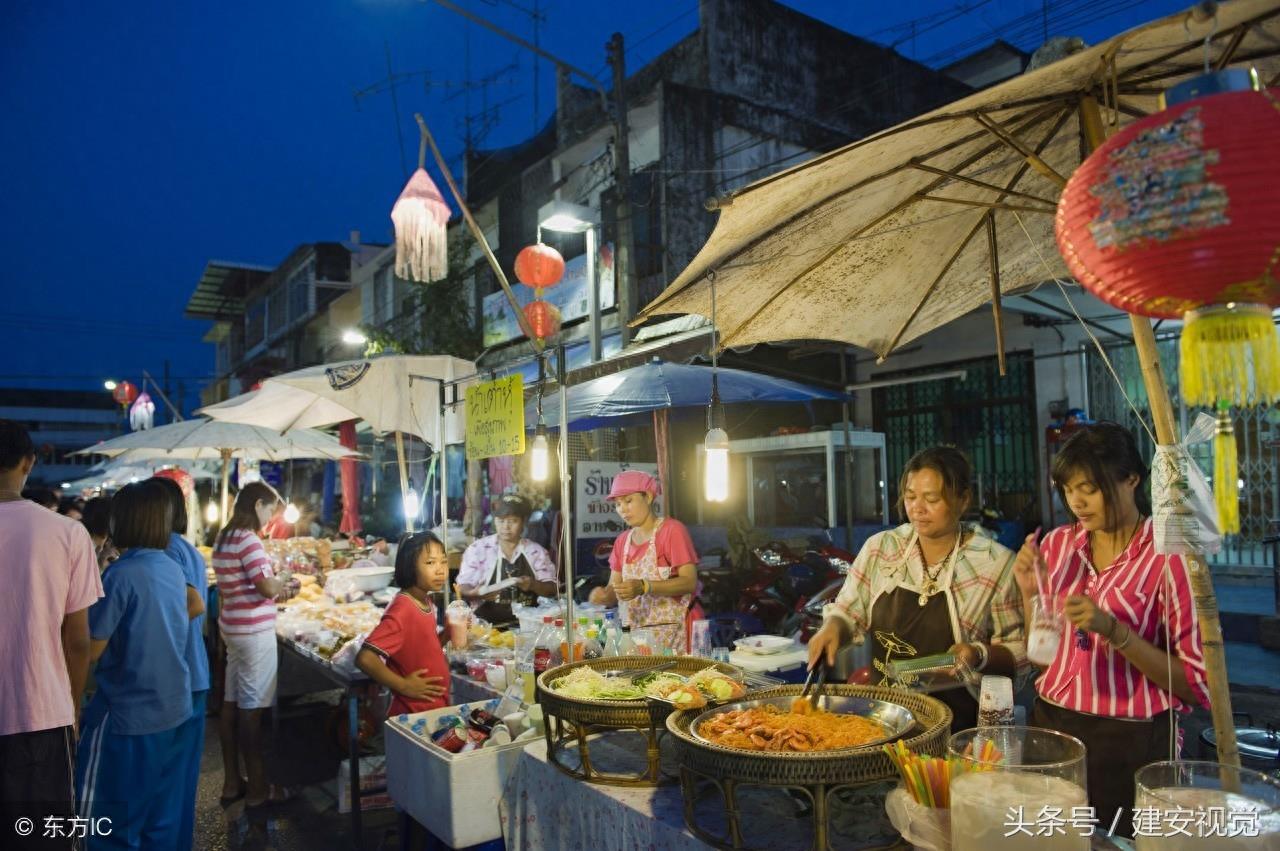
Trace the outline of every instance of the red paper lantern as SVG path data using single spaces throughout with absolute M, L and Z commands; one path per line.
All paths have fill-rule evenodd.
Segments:
M 523 311 L 531 326 L 535 337 L 540 340 L 544 340 L 554 336 L 560 332 L 562 322 L 560 312 L 554 305 L 542 300 L 535 300 L 524 306 Z
M 515 263 L 516 278 L 522 283 L 536 289 L 548 288 L 559 284 L 564 274 L 565 264 L 563 257 L 557 250 L 543 243 L 524 247 L 518 254 Z
M 139 391 L 137 387 L 128 381 L 120 381 L 112 391 L 112 396 L 115 401 L 123 406 L 129 406 L 137 399 Z
M 1108 304 L 1130 313 L 1187 320 L 1183 338 L 1183 399 L 1192 404 L 1213 404 L 1224 398 L 1244 404 L 1280 397 L 1280 359 L 1269 307 L 1280 305 L 1280 172 L 1273 148 L 1280 135 L 1280 99 L 1275 91 L 1241 90 L 1198 96 L 1248 79 L 1248 72 L 1234 71 L 1227 77 L 1198 78 L 1169 91 L 1170 107 L 1137 122 L 1104 142 L 1074 173 L 1061 194 L 1056 217 L 1057 243 L 1070 271 L 1085 288 Z M 1252 361 L 1248 380 L 1240 381 L 1239 363 Z

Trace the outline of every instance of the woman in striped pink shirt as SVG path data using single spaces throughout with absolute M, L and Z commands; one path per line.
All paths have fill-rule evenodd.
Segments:
M 1014 569 L 1029 624 L 1037 587 L 1036 570 L 1042 570 L 1048 594 L 1061 600 L 1065 622 L 1057 655 L 1036 681 L 1037 694 L 1032 723 L 1077 736 L 1087 747 L 1088 797 L 1103 830 L 1115 824 L 1117 834 L 1131 836 L 1135 770 L 1148 763 L 1169 758 L 1177 713 L 1208 704 L 1202 647 L 1184 559 L 1176 555 L 1163 556 L 1155 552 L 1146 483 L 1148 472 L 1131 433 L 1115 423 L 1100 423 L 1073 434 L 1056 457 L 1051 477 L 1075 522 L 1051 531 L 1037 549 L 1033 532 L 1016 559 Z
M 275 598 L 284 589 L 284 582 L 276 576 L 258 534 L 282 500 L 273 488 L 262 482 L 248 483 L 237 496 L 230 519 L 220 532 L 215 543 L 213 561 L 221 603 L 219 625 L 227 650 L 224 701 L 219 720 L 224 769 L 223 804 L 245 797 L 249 808 L 286 801 L 290 793 L 267 783 L 263 758 L 262 727 L 264 711 L 274 704 L 278 659 L 275 631 L 276 607 Z M 248 780 L 241 780 L 238 767 L 242 756 Z

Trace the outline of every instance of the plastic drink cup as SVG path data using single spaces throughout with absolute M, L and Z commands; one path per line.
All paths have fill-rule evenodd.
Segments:
M 692 623 L 690 647 L 690 655 L 705 658 L 712 658 L 711 622 L 703 618 Z
M 469 629 L 471 618 L 470 608 L 463 602 L 456 599 L 446 610 L 446 626 L 449 642 L 455 649 L 462 650 L 467 648 L 469 641 Z
M 981 689 L 979 698 L 978 725 L 983 727 L 1007 725 L 1012 725 L 1014 718 L 1013 683 L 1010 678 L 1002 676 L 983 675 L 981 682 Z
M 1047 599 L 1039 596 L 1034 600 L 1032 621 L 1027 636 L 1027 659 L 1039 667 L 1049 667 L 1058 655 L 1065 626 L 1062 610 L 1062 602 L 1060 598 L 1051 597 Z

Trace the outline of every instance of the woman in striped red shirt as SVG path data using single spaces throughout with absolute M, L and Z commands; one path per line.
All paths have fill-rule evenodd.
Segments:
M 249 808 L 288 800 L 289 792 L 267 784 L 263 757 L 262 726 L 264 711 L 274 704 L 278 659 L 275 632 L 276 598 L 284 588 L 284 581 L 274 575 L 272 563 L 258 535 L 282 500 L 272 487 L 260 481 L 245 485 L 236 498 L 230 519 L 220 532 L 214 546 L 213 562 L 221 603 L 219 625 L 227 650 L 224 701 L 219 720 L 224 769 L 223 803 L 229 803 L 244 796 Z M 237 768 L 243 756 L 248 781 L 242 781 Z
M 1177 555 L 1160 555 L 1155 551 L 1146 481 L 1149 472 L 1129 431 L 1114 423 L 1100 423 L 1073 434 L 1054 461 L 1052 479 L 1075 522 L 1051 531 L 1037 548 L 1033 532 L 1015 560 L 1014 573 L 1023 597 L 1028 625 L 1037 588 L 1036 570 L 1044 571 L 1047 593 L 1061 600 L 1066 621 L 1056 657 L 1036 682 L 1037 696 L 1032 723 L 1076 736 L 1086 745 L 1089 800 L 1103 829 L 1116 825 L 1116 833 L 1131 836 L 1135 770 L 1143 765 L 1170 757 L 1176 713 L 1209 704 L 1202 649 L 1185 561 Z

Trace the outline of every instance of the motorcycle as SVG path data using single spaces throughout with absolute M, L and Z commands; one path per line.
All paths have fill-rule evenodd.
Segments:
M 802 628 L 805 607 L 812 597 L 834 581 L 838 586 L 853 559 L 852 554 L 826 543 L 816 541 L 802 554 L 797 556 L 783 544 L 774 542 L 752 551 L 752 580 L 741 590 L 738 611 L 761 621 L 763 631 L 784 635 L 793 635 Z

